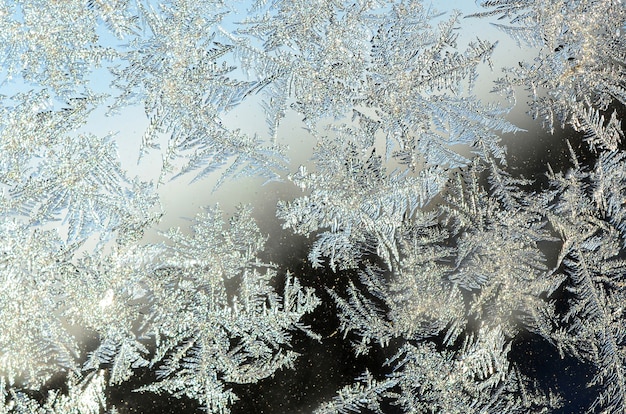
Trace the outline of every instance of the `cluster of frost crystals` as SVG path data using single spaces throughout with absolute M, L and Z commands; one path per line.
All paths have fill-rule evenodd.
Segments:
M 146 281 L 146 287 L 151 293 L 149 299 L 157 343 L 155 355 L 149 365 L 156 369 L 158 381 L 140 388 L 141 391 L 166 392 L 198 400 L 208 412 L 227 412 L 227 407 L 238 397 L 225 387 L 225 383 L 253 383 L 270 376 L 277 370 L 292 366 L 298 354 L 289 349 L 291 330 L 301 330 L 315 338 L 319 338 L 299 321 L 304 315 L 310 312 L 320 303 L 312 289 L 302 287 L 298 279 L 288 272 L 280 297 L 271 283 L 277 274 L 272 265 L 261 263 L 257 256 L 264 246 L 264 240 L 251 217 L 249 209 L 241 209 L 230 219 L 230 232 L 224 232 L 219 210 L 212 209 L 199 216 L 190 236 L 172 230 L 166 237 L 174 243 L 164 254 L 164 264 L 155 269 L 154 276 Z M 229 282 L 237 287 L 234 291 L 227 288 Z
M 165 136 L 169 143 L 163 151 L 163 176 L 200 169 L 200 177 L 234 160 L 223 176 L 272 175 L 283 161 L 279 148 L 221 125 L 220 114 L 239 102 L 258 82 L 230 79 L 233 58 L 222 58 L 232 48 L 215 38 L 225 6 L 219 2 L 141 2 L 81 0 L 64 2 L 0 1 L 2 27 L 0 55 L 3 73 L 17 83 L 2 85 L 10 92 L 25 83 L 26 91 L 0 97 L 0 233 L 2 240 L 0 256 L 0 413 L 114 413 L 123 408 L 109 398 L 111 391 L 149 373 L 153 380 L 136 391 L 186 396 L 208 412 L 227 412 L 237 397 L 228 385 L 254 383 L 292 365 L 298 354 L 290 348 L 290 332 L 297 329 L 317 338 L 300 320 L 319 304 L 313 290 L 302 286 L 298 278 L 258 259 L 265 243 L 248 210 L 239 211 L 227 226 L 217 208 L 198 216 L 194 238 L 172 231 L 165 236 L 167 246 L 140 244 L 145 230 L 158 223 L 163 214 L 155 184 L 130 175 L 122 166 L 117 151 L 118 135 L 88 130 L 93 110 L 121 111 L 130 105 L 142 104 L 150 122 L 142 143 L 145 151 L 159 151 L 153 141 Z M 93 82 L 95 69 L 107 68 L 115 78 L 108 94 L 93 92 L 102 87 Z M 187 162 L 181 167 L 171 165 L 181 155 Z M 277 278 L 285 281 L 283 287 L 275 288 Z
M 501 91 L 524 85 L 531 89 L 531 106 L 551 129 L 566 123 L 581 131 L 596 158 L 583 165 L 570 146 L 572 168 L 548 172 L 545 189 L 508 172 L 501 134 L 520 131 L 505 118 L 509 109 L 482 102 L 471 91 L 481 67 L 488 64 L 496 43 L 478 39 L 459 50 L 456 40 L 460 14 L 439 15 L 418 0 L 372 0 L 258 1 L 253 5 L 215 0 L 92 0 L 40 1 L 0 0 L 0 60 L 8 91 L 25 84 L 25 91 L 0 98 L 0 413 L 116 413 L 124 408 L 110 397 L 114 388 L 133 387 L 135 392 L 185 398 L 207 412 L 228 413 L 241 397 L 238 385 L 258 383 L 295 366 L 294 331 L 327 342 L 302 320 L 321 304 L 305 274 L 294 275 L 279 265 L 264 262 L 266 239 L 254 222 L 252 208 L 242 207 L 227 221 L 218 207 L 206 207 L 196 217 L 189 235 L 176 228 L 162 234 L 162 244 L 143 244 L 143 233 L 159 223 L 163 214 L 156 185 L 124 170 L 115 145 L 123 134 L 89 132 L 91 113 L 105 109 L 110 116 L 136 105 L 143 108 L 148 124 L 138 148 L 163 160 L 156 182 L 192 173 L 195 181 L 216 174 L 220 185 L 242 175 L 279 179 L 285 164 L 281 126 L 289 113 L 299 116 L 316 145 L 311 164 L 287 176 L 286 185 L 302 189 L 300 198 L 279 201 L 276 216 L 286 230 L 315 238 L 308 256 L 311 272 L 327 267 L 341 283 L 321 287 L 337 311 L 338 331 L 360 359 L 373 356 L 363 374 L 318 405 L 316 413 L 377 412 L 549 412 L 559 410 L 618 413 L 626 411 L 625 251 L 626 247 L 626 159 L 620 147 L 623 134 L 618 114 L 624 103 L 624 6 L 620 1 L 488 0 L 478 23 L 499 15 L 511 20 L 502 30 L 538 48 L 534 63 L 522 62 L 495 85 Z M 585 407 L 571 407 L 561 386 L 536 383 L 515 346 L 525 336 L 590 369 Z M 259 103 L 270 129 L 251 136 L 229 126 L 223 116 L 242 103 Z M 107 70 L 113 81 L 103 94 L 92 79 Z M 554 259 L 544 246 L 557 247 Z M 381 353 L 390 358 L 375 366 Z M 231 16 L 249 6 L 245 16 Z
M 1 43 L 0 56 L 7 77 L 22 77 L 25 81 L 51 88 L 55 93 L 68 98 L 84 91 L 88 82 L 87 76 L 91 67 L 102 65 L 106 61 L 112 61 L 119 53 L 113 48 L 100 45 L 96 30 L 99 18 L 107 18 L 97 9 L 88 5 L 95 1 L 74 0 L 59 2 L 52 2 L 43 0 L 29 1 L 15 0 L 17 1 L 3 1 L 0 5 L 0 24 L 3 28 L 0 38 Z
M 318 0 L 311 4 L 298 2 L 286 4 L 279 1 L 261 2 L 232 38 L 237 56 L 244 67 L 267 83 L 264 87 L 265 106 L 271 133 L 275 134 L 287 110 L 294 110 L 302 116 L 307 126 L 321 135 L 320 121 L 333 119 L 336 128 L 344 121 L 359 125 L 359 131 L 348 131 L 347 135 L 361 135 L 372 144 L 376 137 L 384 138 L 387 155 L 414 171 L 424 164 L 457 166 L 466 164 L 469 160 L 449 147 L 459 144 L 471 147 L 478 155 L 490 153 L 499 158 L 504 157 L 497 132 L 512 132 L 518 130 L 502 117 L 508 110 L 481 103 L 471 92 L 479 64 L 488 63 L 495 44 L 481 40 L 472 41 L 464 50 L 457 50 L 455 28 L 459 21 L 459 13 L 453 13 L 445 20 L 417 0 L 395 1 L 338 1 Z M 436 27 L 434 21 L 437 16 L 442 20 Z M 256 46 L 260 39 L 262 47 Z
M 107 401 L 107 388 L 120 386 L 146 370 L 155 371 L 156 381 L 137 388 L 137 392 L 169 393 L 175 396 L 187 396 L 210 412 L 229 412 L 229 406 L 239 398 L 227 385 L 253 383 L 273 374 L 277 370 L 292 366 L 298 354 L 289 349 L 290 331 L 300 330 L 318 339 L 300 320 L 320 303 L 311 288 L 304 288 L 296 277 L 287 272 L 280 296 L 271 283 L 278 275 L 273 265 L 260 262 L 257 256 L 264 247 L 265 238 L 259 232 L 247 209 L 241 209 L 226 228 L 219 209 L 213 208 L 198 217 L 191 237 L 172 229 L 167 235 L 170 246 L 117 245 L 107 252 L 99 251 L 78 255 L 52 231 L 39 231 L 15 220 L 3 224 L 2 286 L 1 306 L 3 317 L 0 327 L 3 333 L 1 344 L 2 383 L 8 392 L 2 402 L 3 412 L 59 412 L 100 413 L 105 407 L 115 411 L 115 405 Z M 38 400 L 32 393 L 52 378 L 67 374 L 68 396 L 54 389 L 45 401 Z M 99 340 L 97 346 L 86 354 L 79 345 L 81 331 L 92 332 Z
M 161 181 L 168 176 L 197 171 L 195 179 L 201 178 L 224 166 L 229 166 L 222 174 L 222 178 L 261 174 L 269 179 L 278 179 L 276 171 L 283 167 L 282 148 L 263 142 L 257 138 L 225 127 L 220 117 L 226 111 L 237 105 L 248 95 L 259 88 L 259 81 L 241 79 L 241 74 L 233 63 L 233 45 L 224 42 L 229 40 L 220 38 L 220 24 L 229 10 L 222 1 L 183 1 L 138 3 L 137 12 L 141 21 L 141 31 L 131 34 L 120 63 L 110 70 L 115 77 L 112 84 L 119 91 L 111 108 L 112 113 L 121 110 L 128 105 L 137 104 L 144 106 L 149 125 L 142 139 L 142 152 L 159 149 L 162 135 L 167 137 L 167 147 L 161 152 L 163 160 Z M 182 167 L 176 166 L 176 161 L 183 159 Z
M 289 177 L 297 186 L 311 194 L 291 202 L 280 203 L 277 216 L 300 235 L 321 231 L 308 258 L 318 267 L 326 256 L 332 269 L 357 267 L 363 256 L 371 252 L 379 256 L 390 266 L 398 261 L 397 234 L 405 219 L 424 207 L 443 189 L 448 178 L 448 168 L 466 165 L 471 161 L 452 147 L 458 144 L 484 159 L 492 157 L 505 161 L 498 133 L 513 132 L 518 130 L 504 118 L 506 109 L 482 103 L 471 91 L 479 64 L 488 63 L 494 44 L 479 40 L 470 44 L 460 53 L 456 48 L 455 26 L 460 18 L 457 12 L 433 28 L 434 14 L 418 1 L 387 2 L 383 5 L 373 2 L 352 3 L 319 1 L 323 23 L 315 24 L 319 16 L 307 14 L 301 8 L 276 2 L 262 18 L 246 20 L 248 29 L 239 32 L 268 39 L 262 49 L 249 53 L 262 63 L 276 61 L 276 71 L 270 78 L 284 79 L 292 98 L 291 108 L 303 116 L 311 134 L 319 139 L 313 156 L 317 170 L 309 172 L 302 168 Z M 284 108 L 273 108 L 280 103 L 284 107 L 291 101 L 278 96 L 286 89 L 268 89 L 267 107 L 276 109 L 268 113 L 284 114 Z M 300 22 L 293 31 L 282 23 L 286 20 Z M 238 48 L 252 48 L 247 44 L 238 40 Z M 280 65 L 286 57 L 293 67 Z M 324 126 L 330 117 L 335 118 L 331 126 Z M 385 148 L 382 155 L 375 152 L 381 145 Z M 319 67 L 328 61 L 329 67 Z
M 65 260 L 71 254 L 63 250 L 63 245 L 56 232 L 31 230 L 25 225 L 14 220 L 4 218 L 0 230 L 2 236 L 1 271 L 2 292 L 0 300 L 3 317 L 0 326 L 2 332 L 0 360 L 2 365 L 2 377 L 6 384 L 11 385 L 22 382 L 36 388 L 40 386 L 58 370 L 76 368 L 75 358 L 78 348 L 75 339 L 64 328 L 62 321 L 54 315 L 58 308 L 58 303 L 64 299 L 65 281 L 58 273 L 58 263 Z
M 323 229 L 329 230 L 319 234 L 309 255 L 309 259 L 313 266 L 321 267 L 325 258 L 329 258 L 329 265 L 333 270 L 357 267 L 364 255 L 374 252 L 389 264 L 399 259 L 396 235 L 403 222 L 403 218 L 414 214 L 416 210 L 426 205 L 443 188 L 445 173 L 441 168 L 434 167 L 424 170 L 414 177 L 395 172 L 390 174 L 385 171 L 381 157 L 374 150 L 367 156 L 357 146 L 350 142 L 324 140 L 314 152 L 319 161 L 317 172 L 309 172 L 303 167 L 289 178 L 302 189 L 310 189 L 311 194 L 297 199 L 291 203 L 279 202 L 277 216 L 284 221 L 284 226 L 289 227 L 298 233 L 307 234 Z
M 482 3 L 489 10 L 476 16 L 500 16 L 509 20 L 509 24 L 495 24 L 519 42 L 540 48 L 538 55 L 533 62 L 520 63 L 518 67 L 509 69 L 507 76 L 500 81 L 500 87 L 523 86 L 531 93 L 531 111 L 536 118 L 542 118 L 550 131 L 554 131 L 555 126 L 569 124 L 579 131 L 584 131 L 590 147 L 615 150 L 623 137 L 621 126 L 614 103 L 626 104 L 626 78 L 623 67 L 626 63 L 624 31 L 626 20 L 626 9 L 621 0 L 551 1 L 547 3 L 534 0 L 495 0 Z
M 376 42 L 383 32 L 380 25 L 372 38 L 366 76 L 359 92 L 369 97 L 360 101 L 355 94 L 351 122 L 336 122 L 320 140 L 314 154 L 316 170 L 301 169 L 289 178 L 307 194 L 291 202 L 279 202 L 278 217 L 295 232 L 317 236 L 308 258 L 314 266 L 328 266 L 332 269 L 357 268 L 357 278 L 331 291 L 339 312 L 340 327 L 359 355 L 400 342 L 405 345 L 388 364 L 394 368 L 384 377 L 374 377 L 368 370 L 355 383 L 340 390 L 334 400 L 321 406 L 318 412 L 383 411 L 383 401 L 399 407 L 405 412 L 548 412 L 565 403 L 550 390 L 540 389 L 523 375 L 510 345 L 523 335 L 531 335 L 566 356 L 592 366 L 589 405 L 568 409 L 613 412 L 624 412 L 624 325 L 622 276 L 624 271 L 623 159 L 619 146 L 623 134 L 616 109 L 605 119 L 607 109 L 623 106 L 623 47 L 624 6 L 617 2 L 491 2 L 484 3 L 496 9 L 479 16 L 505 15 L 519 26 L 503 28 L 540 49 L 533 64 L 523 62 L 498 83 L 499 89 L 528 84 L 533 92 L 531 106 L 542 113 L 552 131 L 555 119 L 585 133 L 587 144 L 599 156 L 595 166 L 581 166 L 572 151 L 572 169 L 566 173 L 549 172 L 548 189 L 534 193 L 531 180 L 515 179 L 502 169 L 503 152 L 492 146 L 488 131 L 511 131 L 503 122 L 476 124 L 486 110 L 474 97 L 460 96 L 460 81 L 472 71 L 447 79 L 444 94 L 428 76 L 410 77 L 422 68 L 413 57 L 427 56 L 432 69 L 441 64 L 454 74 L 454 59 L 438 61 L 440 53 L 429 54 L 428 46 L 413 53 L 410 42 L 388 50 Z M 453 136 L 458 121 L 465 137 L 475 133 L 478 138 L 459 141 L 477 147 L 481 159 L 451 178 L 440 166 L 468 165 L 441 142 L 438 132 Z M 311 120 L 330 114 L 318 112 L 295 92 L 295 109 Z M 473 105 L 475 112 L 441 113 L 435 101 L 453 109 L 456 102 Z M 540 246 L 554 243 L 561 247 L 556 263 L 546 258 Z M 376 154 L 377 138 L 385 138 L 387 157 Z M 408 40 L 418 29 L 398 23 L 404 30 L 402 40 Z M 428 45 L 447 44 L 445 27 L 432 35 L 443 40 Z M 387 18 L 414 3 L 393 4 Z M 332 115 L 338 119 L 337 99 L 328 94 Z M 440 191 L 444 196 L 437 209 L 429 203 Z M 412 106 L 399 111 L 391 102 L 395 99 Z M 401 61 L 392 59 L 394 53 L 408 53 Z M 430 372 L 449 372 L 448 377 L 426 375 Z M 390 35 L 385 44 L 392 46 L 397 39 Z M 404 78 L 398 78 L 394 68 L 401 68 Z M 319 124 L 308 123 L 319 134 Z M 387 164 L 398 168 L 387 174 Z M 376 65 L 384 60 L 386 71 Z M 427 25 L 417 27 L 428 34 Z

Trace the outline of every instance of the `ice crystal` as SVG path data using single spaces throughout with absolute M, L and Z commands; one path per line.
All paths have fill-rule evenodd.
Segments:
M 575 129 L 585 131 L 591 145 L 615 150 L 623 134 L 614 111 L 607 125 L 598 111 L 606 112 L 614 101 L 626 105 L 624 66 L 625 62 L 623 29 L 626 18 L 626 10 L 620 0 L 571 2 L 565 1 L 552 1 L 546 4 L 533 0 L 495 1 L 482 2 L 491 10 L 477 15 L 497 15 L 510 20 L 511 24 L 496 24 L 499 28 L 519 41 L 541 48 L 533 63 L 520 63 L 517 68 L 511 68 L 506 78 L 501 81 L 502 86 L 525 86 L 531 93 L 531 109 L 536 117 L 543 118 L 548 128 L 553 132 L 556 124 L 571 124 Z
M 490 58 L 499 45 L 495 39 L 458 39 L 458 29 L 468 21 L 457 11 L 441 14 L 417 0 L 373 0 L 257 1 L 253 4 L 212 0 L 0 1 L 2 85 L 0 124 L 0 413 L 130 413 L 117 393 L 173 396 L 190 410 L 224 413 L 240 410 L 264 411 L 254 397 L 311 368 L 300 365 L 306 344 L 330 348 L 340 343 L 361 363 L 329 393 L 312 397 L 309 411 L 319 413 L 626 412 L 624 283 L 626 236 L 626 181 L 622 123 L 626 94 L 624 84 L 626 10 L 621 1 L 491 0 L 470 17 L 477 25 L 492 23 L 536 54 L 505 70 L 493 88 L 509 97 L 529 95 L 530 113 L 544 121 L 547 131 L 567 133 L 568 165 L 546 166 L 536 183 L 510 168 L 503 138 L 522 131 L 511 122 L 510 108 L 478 97 L 473 89 L 482 73 L 498 65 Z M 261 229 L 280 222 L 285 239 L 297 233 L 311 243 L 305 259 L 276 261 L 276 234 L 264 235 L 257 224 L 254 207 L 240 207 L 227 219 L 219 207 L 204 206 L 187 231 L 176 227 L 161 232 L 157 241 L 143 237 L 163 225 L 162 183 L 190 175 L 194 182 L 211 176 L 220 187 L 236 185 L 231 179 L 248 176 L 285 181 L 280 188 L 301 192 L 279 200 L 274 216 Z M 128 150 L 132 133 L 93 131 L 94 116 L 111 116 L 140 107 L 147 125 L 136 145 L 141 169 L 160 157 L 162 162 L 151 178 L 129 172 L 117 149 Z M 589 370 L 570 384 L 545 380 L 536 358 L 519 354 L 523 341 L 538 344 L 573 370 Z M 315 145 L 307 166 L 289 166 L 284 135 L 308 136 Z M 233 127 L 226 116 L 244 108 L 259 107 L 268 128 Z M 286 127 L 296 117 L 301 120 L 301 131 Z M 572 388 L 584 394 L 584 401 L 573 398 Z

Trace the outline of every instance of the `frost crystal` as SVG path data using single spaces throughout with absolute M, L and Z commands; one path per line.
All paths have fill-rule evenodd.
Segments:
M 490 59 L 499 46 L 495 39 L 459 39 L 459 27 L 468 22 L 458 11 L 439 13 L 418 0 L 258 0 L 253 4 L 215 0 L 88 0 L 44 1 L 0 0 L 0 58 L 3 80 L 0 89 L 0 413 L 100 413 L 205 411 L 214 413 L 303 411 L 321 413 L 431 413 L 626 412 L 626 286 L 626 161 L 622 120 L 626 103 L 626 9 L 621 1 L 491 0 L 470 17 L 476 25 L 491 23 L 535 54 L 504 70 L 492 88 L 509 98 L 528 95 L 530 111 L 568 152 L 567 165 L 548 165 L 531 180 L 518 175 L 502 142 L 522 130 L 511 123 L 510 109 L 478 97 L 474 88 L 484 72 L 501 64 Z M 254 207 L 239 207 L 229 218 L 219 207 L 204 206 L 188 231 L 174 227 L 147 241 L 171 213 L 161 205 L 164 183 L 181 177 L 214 179 L 214 189 L 234 186 L 236 177 L 263 177 L 299 194 L 280 199 L 273 216 L 258 223 Z M 146 118 L 137 143 L 141 174 L 129 171 L 117 148 L 128 151 L 132 128 L 109 122 L 121 131 L 102 131 L 93 125 L 140 107 Z M 310 373 L 325 383 L 295 408 L 279 397 L 270 408 L 258 401 Z M 319 349 L 349 352 L 360 364 L 338 380 L 314 360 Z M 287 148 L 302 136 L 314 141 L 309 165 L 290 167 Z M 250 108 L 261 110 L 266 126 L 233 125 L 228 116 Z M 284 242 L 276 258 L 276 239 L 295 240 L 294 234 L 309 239 L 309 252 L 293 261 L 299 246 Z M 540 359 L 543 354 L 559 357 L 566 369 L 545 373 Z M 156 402 L 156 394 L 180 407 L 130 407 L 128 401 Z M 282 223 L 283 236 L 262 234 L 261 229 Z M 302 130 L 289 127 L 293 119 L 300 119 Z M 146 179 L 155 157 L 162 160 Z M 568 371 L 580 374 L 564 384 Z M 542 351 L 523 354 L 524 346 Z

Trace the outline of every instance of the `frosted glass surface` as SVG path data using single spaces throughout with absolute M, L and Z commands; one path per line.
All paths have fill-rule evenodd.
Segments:
M 497 0 L 478 2 L 400 0 L 230 1 L 208 0 L 0 0 L 0 414 L 7 413 L 474 413 L 620 413 L 626 411 L 626 328 L 625 321 L 626 175 L 622 122 L 626 100 L 626 10 L 621 1 Z

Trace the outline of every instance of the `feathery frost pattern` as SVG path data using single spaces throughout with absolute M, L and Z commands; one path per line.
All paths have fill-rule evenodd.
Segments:
M 626 102 L 626 5 L 619 0 L 488 0 L 472 15 L 435 10 L 420 0 L 223 1 L 219 0 L 86 0 L 46 1 L 0 0 L 0 240 L 0 414 L 17 413 L 238 412 L 391 413 L 626 413 L 626 159 L 622 123 Z M 255 206 L 241 206 L 229 216 L 217 206 L 202 206 L 188 231 L 175 227 L 146 239 L 168 219 L 161 188 L 167 182 L 214 180 L 213 189 L 235 186 L 241 177 L 262 177 L 297 195 L 280 199 L 271 217 L 258 218 Z M 552 161 L 525 179 L 512 166 L 503 139 L 520 139 L 522 132 L 509 115 L 515 100 L 528 100 L 530 112 L 567 154 L 566 164 Z M 132 136 L 125 125 L 109 123 L 121 131 L 94 131 L 98 116 L 115 117 L 140 107 L 146 125 L 136 141 L 139 169 L 161 159 L 151 178 L 128 170 L 118 152 Z M 496 39 L 459 39 L 459 28 L 471 20 L 477 25 L 492 24 L 533 55 L 502 69 L 492 56 L 500 47 Z M 344 350 L 360 364 L 346 377 L 336 376 L 316 360 L 320 352 Z M 492 87 L 509 106 L 478 96 L 474 87 L 487 70 L 500 71 Z M 304 374 L 325 382 L 305 403 L 288 394 Z M 311 140 L 310 164 L 290 165 L 288 148 L 302 136 Z M 234 126 L 228 115 L 252 108 L 262 114 L 262 127 Z M 291 260 L 298 247 L 289 240 L 309 242 L 306 256 Z M 566 367 L 548 372 L 545 355 Z M 282 226 L 280 237 L 260 230 Z M 279 238 L 282 257 L 275 258 Z
M 591 146 L 615 151 L 623 133 L 616 117 L 615 105 L 626 105 L 624 65 L 626 64 L 624 29 L 626 10 L 621 0 L 597 1 L 551 1 L 546 4 L 535 0 L 489 0 L 481 3 L 489 10 L 474 16 L 497 16 L 509 20 L 510 24 L 495 24 L 519 42 L 540 48 L 540 52 L 533 62 L 520 63 L 518 67 L 509 69 L 507 76 L 499 82 L 499 88 L 510 88 L 514 86 L 524 86 L 531 94 L 531 110 L 534 116 L 542 119 L 550 131 L 554 131 L 555 126 L 569 124 L 577 130 L 587 132 L 586 138 Z M 606 124 L 602 113 L 611 114 Z

